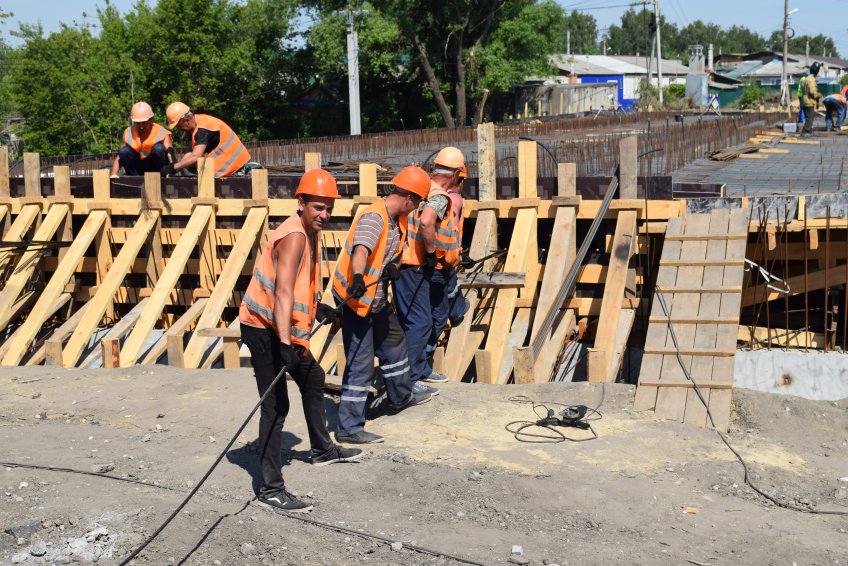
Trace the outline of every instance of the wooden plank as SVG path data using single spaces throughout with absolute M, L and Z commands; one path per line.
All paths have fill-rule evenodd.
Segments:
M 212 343 L 207 356 L 206 356 L 201 364 L 201 369 L 209 369 L 220 356 L 225 353 L 226 344 L 224 343 L 224 339 L 218 338 Z M 238 329 L 239 325 L 238 320 L 234 320 L 227 328 L 232 329 Z
M 159 280 L 153 290 L 146 308 L 139 318 L 135 326 L 125 342 L 121 351 L 120 362 L 121 367 L 127 367 L 135 363 L 138 358 L 142 348 L 160 315 L 185 267 L 186 261 L 197 245 L 201 232 L 207 229 L 209 220 L 212 215 L 212 207 L 208 205 L 198 205 L 195 209 L 183 234 L 173 251 Z
M 26 152 L 23 154 L 25 197 L 34 198 L 42 196 L 41 185 L 41 174 L 40 157 L 38 153 Z
M 616 225 L 613 249 L 608 270 L 599 320 L 594 343 L 594 348 L 590 350 L 587 373 L 589 381 L 607 381 L 611 375 L 617 372 L 617 364 L 613 363 L 613 352 L 618 330 L 630 262 L 633 252 L 634 240 L 636 236 L 636 213 L 629 211 L 621 211 Z
M 496 143 L 494 123 L 484 123 L 478 125 L 477 130 L 478 162 L 478 198 L 482 201 L 493 200 L 497 198 L 496 187 Z
M 754 327 L 753 332 L 750 326 L 738 326 L 737 340 L 750 345 L 754 348 L 765 347 L 770 344 L 779 347 L 825 349 L 824 333 L 807 332 L 800 330 L 773 328 L 769 331 L 767 327 Z
M 196 300 L 186 312 L 181 315 L 149 350 L 143 354 L 140 365 L 151 365 L 157 363 L 160 358 L 167 353 L 169 361 L 169 365 L 175 365 L 170 363 L 170 344 L 168 337 L 172 335 L 178 335 L 180 339 L 180 356 L 183 350 L 182 345 L 183 335 L 194 323 L 200 315 L 209 299 L 205 297 L 201 297 Z
M 21 256 L 16 268 L 6 280 L 0 293 L 0 328 L 4 328 L 13 320 L 11 307 L 18 299 L 21 293 L 30 281 L 34 272 L 39 265 L 40 260 L 45 252 L 41 250 L 27 250 Z M 34 240 L 39 241 L 47 241 L 52 240 L 57 231 L 70 213 L 70 207 L 66 204 L 52 204 L 45 218 L 35 233 Z
M 63 293 L 54 305 L 51 313 L 49 314 L 48 319 L 56 314 L 56 312 L 64 306 L 72 299 L 72 295 L 69 293 Z M 0 346 L 0 360 L 4 356 L 8 345 L 14 337 L 19 328 L 18 328 L 7 338 L 2 346 Z M 25 301 L 31 304 L 38 298 L 38 293 L 31 292 L 25 295 Z M 11 308 L 15 309 L 16 305 Z M 26 365 L 30 365 L 28 362 Z
M 144 298 L 128 313 L 121 318 L 106 334 L 101 340 L 100 348 L 95 347 L 86 359 L 80 363 L 80 367 L 85 368 L 95 367 L 97 363 L 98 357 L 102 362 L 102 367 L 109 368 L 118 367 L 119 359 L 119 341 L 128 333 L 143 311 L 146 304 L 150 298 Z
M 671 321 L 672 325 L 685 324 L 726 324 L 737 325 L 739 321 L 739 316 L 721 317 L 701 317 L 700 315 L 696 317 L 671 317 Z M 667 324 L 669 317 L 661 316 L 649 316 L 649 323 Z
M 500 289 L 505 288 L 523 288 L 526 283 L 526 273 L 491 272 L 474 271 L 472 272 L 462 272 L 457 274 L 457 279 L 461 288 L 469 289 L 492 288 Z
M 524 342 L 530 327 L 530 321 L 535 309 L 526 308 L 521 309 L 517 309 L 504 350 L 502 361 L 500 365 L 501 369 L 497 379 L 498 383 L 507 383 L 511 377 L 514 360 L 513 354 L 516 348 L 522 346 Z
M 740 260 L 736 259 L 698 260 L 688 260 L 684 259 L 680 260 L 664 260 L 660 259 L 659 266 L 671 266 L 678 267 L 700 265 L 705 267 L 710 266 L 744 266 L 744 259 Z
M 129 272 L 142 247 L 146 243 L 149 234 L 159 219 L 159 211 L 149 211 L 143 213 L 135 223 L 132 235 L 122 247 L 106 275 L 98 288 L 94 297 L 89 301 L 90 305 L 85 314 L 77 326 L 64 349 L 62 363 L 63 367 L 74 367 L 77 363 L 93 333 L 113 304 L 115 294 Z
M 96 283 L 100 286 L 111 268 L 113 259 L 111 235 L 111 216 L 107 210 L 107 217 L 95 239 L 95 253 L 97 260 Z M 94 200 L 108 207 L 111 202 L 110 193 L 110 178 L 108 169 L 94 170 L 92 175 Z M 115 320 L 117 316 L 113 304 L 108 304 L 105 315 L 111 320 Z
M 711 391 L 709 404 L 712 415 L 718 430 L 726 431 L 728 427 L 731 407 L 731 390 Z M 714 359 L 712 381 L 716 382 L 733 381 L 736 360 L 732 357 Z M 716 339 L 716 348 L 721 349 L 736 348 L 737 329 L 730 325 L 725 325 L 718 328 Z M 741 306 L 741 295 L 737 294 L 721 295 L 720 317 L 739 316 Z M 722 284 L 727 285 L 742 285 L 744 278 L 744 269 L 740 267 L 725 267 Z M 733 231 L 747 225 L 749 209 L 736 209 L 731 214 L 728 230 Z M 728 242 L 726 258 L 744 258 L 746 253 L 746 244 L 741 241 Z
M 8 146 L 0 145 L 0 198 L 8 198 L 11 196 L 9 178 L 8 155 Z
M 216 227 L 216 216 L 214 208 L 212 208 L 205 229 L 201 230 L 198 241 L 198 245 L 200 252 L 200 260 L 198 274 L 200 278 L 199 285 L 199 290 L 208 293 L 215 287 L 215 271 L 214 267 L 217 263 L 218 255 L 216 241 L 214 235 Z M 214 179 L 214 160 L 206 157 L 206 167 L 198 169 L 204 172 L 198 178 L 198 198 L 215 198 Z
M 322 157 L 320 152 L 306 152 L 304 158 L 304 172 L 308 171 L 312 169 L 319 168 L 321 167 L 321 161 Z
M 320 358 L 320 364 L 326 373 L 328 372 L 337 364 L 338 360 L 339 346 L 342 346 L 341 350 L 343 354 L 343 337 L 341 331 L 335 333 L 326 348 L 323 354 Z
M 708 294 L 737 293 L 742 293 L 742 285 L 738 286 L 726 286 L 682 287 L 664 287 L 662 291 L 666 294 L 680 294 L 685 293 L 689 294 L 693 293 Z M 718 241 L 724 243 L 723 239 Z
M 211 294 L 209 302 L 203 312 L 198 323 L 198 329 L 202 329 L 217 326 L 225 307 L 232 301 L 233 290 L 252 249 L 255 245 L 260 231 L 267 219 L 267 208 L 251 208 L 244 222 L 239 239 L 231 251 L 226 264 Z M 201 336 L 199 332 L 195 332 L 190 339 L 183 356 L 185 367 L 196 368 L 200 360 L 208 345 L 208 338 Z
M 147 255 L 145 262 L 145 270 L 148 280 L 148 286 L 154 287 L 159 278 L 165 266 L 163 255 L 161 231 L 162 227 L 161 211 L 157 216 L 155 224 L 149 234 L 146 245 Z M 161 204 L 161 176 L 157 173 L 145 173 L 144 186 L 142 190 L 143 200 L 148 206 L 155 208 Z M 113 228 L 113 234 L 117 231 Z
M 717 286 L 723 282 L 724 266 L 704 266 L 701 294 L 698 310 L 698 317 L 717 317 L 720 309 L 721 296 L 706 290 Z M 695 389 L 687 392 L 683 421 L 701 427 L 706 426 L 706 408 L 697 395 Z M 694 346 L 700 348 L 715 348 L 718 325 L 700 322 L 695 329 Z M 711 381 L 714 358 L 698 356 L 693 358 L 690 370 L 693 379 L 698 383 Z M 710 212 L 710 233 L 718 234 L 727 233 L 730 214 L 729 209 L 718 209 Z M 727 240 L 712 240 L 707 243 L 706 260 L 722 260 L 726 259 Z M 703 394 L 705 400 L 709 401 L 710 390 L 705 390 Z M 735 291 L 741 293 L 741 286 Z
M 367 196 L 376 197 L 378 196 L 377 185 L 377 163 L 360 163 L 359 168 L 359 196 Z
M 643 384 L 644 386 L 657 387 L 665 387 L 686 388 L 693 389 L 693 391 L 687 393 L 695 394 L 694 391 L 694 383 L 690 381 L 683 382 L 663 381 L 659 381 L 655 382 L 647 382 Z M 703 382 L 705 383 L 698 383 L 698 388 L 704 390 L 705 398 L 710 389 L 732 389 L 733 385 L 732 383 Z
M 843 262 L 831 266 L 828 273 L 824 268 L 810 272 L 806 276 L 806 291 L 814 291 L 846 283 L 846 276 Z M 746 307 L 783 298 L 786 294 L 769 288 L 764 284 L 746 287 L 742 295 L 741 306 Z M 784 279 L 789 289 L 789 297 L 805 293 L 805 275 L 801 274 Z M 781 284 L 777 282 L 772 285 L 781 289 Z
M 4 241 L 9 242 L 21 242 L 24 236 L 29 230 L 39 215 L 42 209 L 41 205 L 37 204 L 24 204 L 4 237 Z M 6 268 L 16 257 L 12 250 L 0 251 L 0 272 L 4 271 Z
M 37 302 L 20 328 L 20 333 L 10 345 L 9 349 L 3 359 L 3 365 L 18 365 L 28 349 L 32 340 L 37 334 L 52 311 L 53 306 L 63 292 L 68 281 L 73 274 L 76 266 L 85 252 L 91 244 L 107 218 L 107 213 L 101 209 L 91 212 L 72 243 L 64 260 L 58 267 L 50 279 Z
M 748 236 L 748 232 L 733 232 L 735 233 L 719 234 L 714 235 L 706 234 L 694 234 L 672 235 L 667 236 L 665 240 L 672 241 L 681 241 L 685 242 L 714 240 L 718 239 L 723 240 L 747 240 Z
M 472 331 L 472 325 L 475 319 L 481 294 L 477 289 L 469 289 L 462 292 L 464 296 L 470 303 L 470 308 L 462 323 L 456 327 L 451 328 L 446 351 L 446 375 L 452 380 L 459 380 L 464 376 L 474 357 L 474 352 L 480 345 L 486 333 L 479 330 Z M 469 252 L 471 258 L 480 258 L 490 254 L 497 244 L 497 217 L 495 211 L 490 210 L 481 212 L 476 223 Z M 481 268 L 492 270 L 493 260 L 487 260 Z M 484 290 L 482 296 L 492 296 L 496 293 L 492 290 Z

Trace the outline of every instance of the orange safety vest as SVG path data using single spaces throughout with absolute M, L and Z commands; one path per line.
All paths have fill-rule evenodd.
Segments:
M 346 303 L 358 315 L 363 317 L 368 315 L 377 290 L 373 283 L 380 279 L 387 249 L 389 226 L 389 218 L 385 203 L 382 199 L 373 203 L 357 215 L 350 229 L 344 246 L 341 251 L 337 261 L 333 279 L 333 289 L 338 297 L 348 298 L 347 288 L 352 280 L 352 276 L 350 260 L 353 254 L 353 244 L 356 227 L 361 216 L 367 213 L 378 213 L 383 218 L 383 231 L 374 250 L 368 256 L 363 276 L 364 281 L 367 287 L 365 295 L 358 299 L 352 298 Z M 399 216 L 398 225 L 401 235 L 399 249 L 403 249 L 407 233 L 407 216 Z
M 437 268 L 454 267 L 459 263 L 459 244 L 455 218 L 452 209 L 452 201 L 449 194 L 443 188 L 433 185 L 428 194 L 428 199 L 438 195 L 446 196 L 448 200 L 448 208 L 443 219 L 435 225 L 435 241 L 437 261 Z M 424 209 L 420 207 L 409 215 L 409 244 L 404 250 L 402 264 L 418 266 L 423 265 L 426 254 L 424 242 L 419 233 L 420 227 L 420 212 Z
M 464 223 L 464 213 L 463 198 L 459 192 L 447 192 L 451 202 L 452 210 L 454 213 L 457 230 L 457 240 L 460 250 L 462 250 L 462 246 Z
M 302 233 L 306 238 L 306 245 L 300 262 L 295 280 L 291 327 L 291 342 L 309 349 L 309 337 L 318 301 L 320 300 L 321 278 L 319 258 L 320 238 L 315 238 L 316 245 L 314 250 L 304 228 L 299 214 L 294 214 L 273 231 L 265 248 L 255 265 L 252 278 L 244 295 L 239 312 L 239 320 L 247 325 L 275 329 L 273 308 L 275 301 L 276 275 L 276 266 L 274 258 L 274 248 L 279 241 L 293 233 Z
M 210 157 L 214 159 L 215 177 L 224 177 L 232 174 L 246 164 L 250 159 L 249 153 L 236 134 L 225 122 L 212 116 L 201 114 L 195 114 L 197 126 L 192 135 L 192 147 L 196 146 L 194 138 L 198 129 L 202 128 L 207 130 L 219 132 L 220 138 L 219 145 L 210 153 L 205 154 L 205 157 Z
M 150 131 L 147 137 L 143 140 L 141 140 L 135 127 L 129 127 L 125 129 L 123 139 L 125 144 L 138 153 L 141 159 L 146 159 L 150 154 L 154 145 L 159 142 L 163 142 L 166 137 L 171 138 L 172 133 L 160 125 L 153 123 Z

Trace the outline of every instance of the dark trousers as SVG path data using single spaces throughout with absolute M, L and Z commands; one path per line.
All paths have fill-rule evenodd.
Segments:
M 374 355 L 378 358 L 383 375 L 390 405 L 399 407 L 408 402 L 412 394 L 406 340 L 402 329 L 392 308 L 388 305 L 363 317 L 345 305 L 342 310 L 342 331 L 346 362 L 343 376 L 341 397 L 338 411 L 339 425 L 338 433 L 351 435 L 364 429 L 366 404 L 369 388 L 374 376 Z
M 118 152 L 120 166 L 124 169 L 126 175 L 133 176 L 138 176 L 142 175 L 146 172 L 160 172 L 163 167 L 168 163 L 166 150 L 163 143 L 156 143 L 153 147 L 149 156 L 142 160 L 140 154 L 128 146 L 124 145 Z
M 439 334 L 446 324 L 448 317 L 448 281 L 446 271 L 420 268 L 408 268 L 401 271 L 401 275 L 395 282 L 395 299 L 398 310 L 398 317 L 406 335 L 413 382 L 430 376 L 433 371 L 429 360 L 434 351 Z
M 826 130 L 837 129 L 842 125 L 844 106 L 838 102 L 837 102 L 830 99 L 823 102 L 826 109 L 825 121 L 826 123 Z
M 446 272 L 446 278 L 447 282 L 446 287 L 447 291 L 448 311 L 448 316 L 452 326 L 454 326 L 465 316 L 465 305 L 466 299 L 462 291 L 458 282 L 456 270 L 450 267 Z M 436 328 L 437 338 L 444 328 L 444 323 L 442 326 Z
M 271 393 L 267 396 L 260 409 L 259 436 L 259 445 L 263 484 L 259 495 L 269 496 L 285 488 L 281 470 L 282 429 L 290 407 L 286 379 L 282 378 Z M 323 396 L 325 373 L 309 351 L 295 345 L 301 355 L 299 366 L 287 369 L 300 391 L 313 456 L 321 454 L 333 447 L 327 430 Z M 259 395 L 263 394 L 282 368 L 279 339 L 273 330 L 241 324 L 242 341 L 249 348 Z
M 815 107 L 811 106 L 803 108 L 805 114 L 805 118 L 803 130 L 804 133 L 812 133 L 813 129 L 814 122 L 815 116 Z

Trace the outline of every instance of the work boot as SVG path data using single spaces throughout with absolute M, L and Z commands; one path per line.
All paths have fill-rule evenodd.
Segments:
M 313 506 L 298 499 L 292 494 L 284 489 L 276 493 L 261 495 L 258 496 L 259 501 L 282 510 L 295 513 L 308 512 L 312 510 Z
M 346 462 L 355 462 L 361 459 L 362 455 L 362 450 L 354 448 L 345 448 L 334 444 L 331 448 L 321 454 L 311 456 L 311 462 L 313 466 L 323 466 L 335 463 Z
M 362 430 L 354 433 L 342 433 L 336 432 L 335 435 L 336 440 L 341 443 L 364 444 L 382 443 L 384 440 L 382 436 Z
M 439 389 L 425 385 L 419 381 L 415 381 L 412 385 L 412 390 L 413 394 L 420 393 L 426 393 L 431 396 L 435 396 L 439 394 Z
M 396 414 L 408 408 L 423 404 L 429 402 L 432 398 L 432 394 L 425 392 L 413 393 L 407 402 L 400 406 L 389 405 L 389 410 L 392 414 Z

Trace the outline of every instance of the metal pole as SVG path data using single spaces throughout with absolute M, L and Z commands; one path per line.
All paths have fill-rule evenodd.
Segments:
M 350 124 L 350 135 L 361 135 L 359 87 L 358 46 L 358 36 L 354 24 L 354 18 L 355 12 L 352 10 L 346 10 L 347 52 L 348 56 L 349 102 Z
M 785 108 L 787 112 L 787 118 L 789 115 L 789 100 L 787 66 L 788 40 L 789 0 L 785 0 L 783 34 L 783 55 L 782 60 L 781 91 L 781 103 Z
M 654 9 L 657 21 L 656 39 L 657 55 L 657 74 L 659 98 L 659 103 L 663 105 L 662 75 L 661 32 L 659 4 L 658 0 L 654 0 Z

